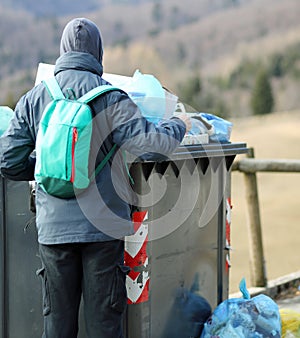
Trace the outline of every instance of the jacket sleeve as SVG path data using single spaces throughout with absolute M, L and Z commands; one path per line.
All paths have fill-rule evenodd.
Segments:
M 117 104 L 115 105 L 112 116 L 113 141 L 123 149 L 131 153 L 144 160 L 163 160 L 177 148 L 185 135 L 186 129 L 184 122 L 177 118 L 174 118 L 164 121 L 158 125 L 153 124 L 143 117 L 140 111 L 133 101 L 127 97 Z
M 29 117 L 30 116 L 31 108 L 25 96 L 23 96 L 18 103 L 15 109 L 13 117 L 7 130 L 0 139 L 0 168 L 2 176 L 12 180 L 23 181 L 33 180 L 34 176 L 35 158 L 32 154 L 35 147 L 33 127 Z

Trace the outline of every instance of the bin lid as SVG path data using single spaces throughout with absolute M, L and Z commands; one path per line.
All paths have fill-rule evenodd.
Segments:
M 211 143 L 207 144 L 195 145 L 179 146 L 175 151 L 170 157 L 170 159 L 175 160 L 186 159 L 191 157 L 195 158 L 208 157 L 219 157 L 228 156 L 247 153 L 248 149 L 246 143 L 233 143 L 229 142 L 227 143 Z
M 174 161 L 179 160 L 184 160 L 192 158 L 204 158 L 219 157 L 234 156 L 240 154 L 244 154 L 248 152 L 248 149 L 246 143 L 233 143 L 229 142 L 227 143 L 214 143 L 194 145 L 182 145 L 177 148 L 172 154 L 168 156 L 168 160 Z M 129 154 L 127 158 L 129 163 L 138 162 L 156 162 L 154 161 L 143 161 L 139 159 L 134 157 L 133 155 Z

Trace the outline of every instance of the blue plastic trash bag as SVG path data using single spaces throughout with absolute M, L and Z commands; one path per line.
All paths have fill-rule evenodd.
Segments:
M 213 127 L 214 131 L 210 136 L 210 140 L 212 141 L 219 142 L 229 142 L 232 130 L 232 128 L 233 124 L 230 122 L 224 119 L 212 114 L 204 113 L 200 113 L 200 116 L 204 119 Z
M 159 123 L 164 116 L 166 111 L 166 101 L 165 92 L 160 82 L 153 75 L 149 74 L 143 74 L 138 70 L 136 70 L 132 78 L 133 79 L 121 88 L 126 91 L 131 99 L 133 100 L 140 109 L 144 117 L 150 121 L 154 123 Z
M 217 306 L 210 318 L 205 323 L 201 338 L 211 338 L 215 337 L 228 338 L 281 338 L 281 322 L 279 310 L 277 304 L 268 296 L 261 294 L 250 299 L 238 298 L 234 298 L 226 300 Z M 244 296 L 248 293 L 244 289 L 242 292 Z
M 5 132 L 8 126 L 13 114 L 13 110 L 10 108 L 6 106 L 0 106 L 0 136 Z

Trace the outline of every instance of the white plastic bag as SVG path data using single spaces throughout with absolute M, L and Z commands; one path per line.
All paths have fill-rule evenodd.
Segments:
M 160 120 L 164 118 L 166 110 L 166 105 L 165 92 L 162 86 L 157 78 L 150 74 L 143 74 L 138 70 L 136 70 L 131 80 L 126 83 L 122 89 L 127 92 L 129 96 L 136 104 L 140 109 L 145 118 L 152 122 L 157 124 Z
M 0 106 L 0 136 L 5 132 L 13 115 L 13 110 L 10 108 L 6 106 Z

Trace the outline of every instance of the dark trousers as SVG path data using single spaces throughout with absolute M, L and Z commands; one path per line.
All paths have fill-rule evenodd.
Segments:
M 128 268 L 124 266 L 124 242 L 119 240 L 105 242 L 50 245 L 40 245 L 40 255 L 43 267 L 37 272 L 42 278 L 44 326 L 43 338 L 76 338 L 78 333 L 78 315 L 80 302 L 82 296 L 84 305 L 84 316 L 87 338 L 123 338 L 122 329 L 123 315 L 127 302 L 127 296 L 125 284 L 126 275 Z

